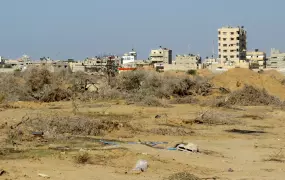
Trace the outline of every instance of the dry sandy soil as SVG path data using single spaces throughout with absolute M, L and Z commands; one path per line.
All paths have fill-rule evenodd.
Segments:
M 21 121 L 24 116 L 34 117 L 47 115 L 51 117 L 55 115 L 71 116 L 73 109 L 72 102 L 65 102 L 44 104 L 32 103 L 18 103 L 0 110 L 0 130 L 1 152 L 10 147 L 14 150 L 0 154 L 0 168 L 6 171 L 0 178 L 10 180 L 24 180 L 31 179 L 36 180 L 45 179 L 37 174 L 42 173 L 55 180 L 76 180 L 80 179 L 89 180 L 106 180 L 115 179 L 120 180 L 167 179 L 170 175 L 180 172 L 187 172 L 204 179 L 251 179 L 282 180 L 285 176 L 285 158 L 282 150 L 285 146 L 284 118 L 285 112 L 280 109 L 271 107 L 243 107 L 239 109 L 228 109 L 203 107 L 192 105 L 174 105 L 168 108 L 160 108 L 142 107 L 131 105 L 126 105 L 122 102 L 105 102 L 83 103 L 78 104 L 77 116 L 83 116 L 87 114 L 94 114 L 98 116 L 113 119 L 117 121 L 127 122 L 129 126 L 122 126 L 118 129 L 106 132 L 104 136 L 94 137 L 76 137 L 50 142 L 39 143 L 39 139 L 26 142 L 14 142 L 13 146 L 7 140 L 10 127 Z M 178 142 L 191 142 L 199 145 L 200 153 L 183 152 L 167 150 L 168 147 L 172 147 Z M 86 164 L 79 164 L 74 161 L 74 157 L 78 154 L 80 148 L 85 149 L 91 157 L 92 163 Z M 148 160 L 149 166 L 146 172 L 136 173 L 132 171 L 138 159 Z M 159 149 L 141 144 L 131 144 L 125 142 L 144 142 L 146 141 L 158 141 L 169 142 Z M 118 146 L 104 145 L 92 138 L 117 140 L 121 142 Z M 48 149 L 50 143 L 57 145 L 64 145 L 75 148 L 72 150 L 54 150 Z M 193 121 L 201 115 L 207 113 L 210 118 L 205 119 L 204 124 L 197 124 Z M 253 132 L 235 133 L 227 130 L 250 130 Z M 159 114 L 161 118 L 154 118 Z M 233 171 L 229 171 L 230 167 Z

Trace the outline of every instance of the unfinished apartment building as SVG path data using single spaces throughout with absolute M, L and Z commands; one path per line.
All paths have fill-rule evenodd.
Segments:
M 160 48 L 155 50 L 151 50 L 150 56 L 149 58 L 153 64 L 157 63 L 168 64 L 172 64 L 172 50 L 171 50 L 167 48 L 162 48 L 160 45 Z
M 273 68 L 284 69 L 285 67 L 285 52 L 281 52 L 280 50 L 272 48 L 271 51 L 271 55 L 268 59 L 267 64 L 267 68 Z
M 188 70 L 194 70 L 199 69 L 199 65 L 201 64 L 201 57 L 199 55 L 189 54 L 187 55 L 176 55 L 175 65 L 180 66 Z
M 246 59 L 247 41 L 247 35 L 246 31 L 243 26 L 239 27 L 233 27 L 229 26 L 227 27 L 223 27 L 219 29 L 218 30 L 218 51 L 219 59 L 221 63 L 232 62 L 239 62 L 239 60 L 244 60 Z
M 266 66 L 266 53 L 258 50 L 258 49 L 253 50 L 255 51 L 247 51 L 246 54 L 246 61 L 249 62 L 250 69 L 264 69 Z

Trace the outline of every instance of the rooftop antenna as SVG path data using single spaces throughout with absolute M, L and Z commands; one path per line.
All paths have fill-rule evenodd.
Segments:
M 212 53 L 212 58 L 216 57 L 215 56 L 215 48 L 214 44 L 215 46 L 215 41 L 213 40 Z
M 135 50 L 134 45 L 133 43 L 132 45 L 132 51 L 134 51 Z
M 188 50 L 189 54 L 191 54 L 191 50 L 190 52 L 191 48 L 191 46 L 192 45 L 188 44 Z

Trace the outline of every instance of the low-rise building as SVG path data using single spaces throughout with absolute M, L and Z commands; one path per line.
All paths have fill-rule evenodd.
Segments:
M 133 48 L 132 51 L 128 53 L 124 54 L 124 56 L 122 56 L 122 64 L 134 63 L 137 59 L 137 54 L 134 50 Z
M 1 56 L 0 57 L 0 64 L 5 64 L 6 59 Z
M 190 55 L 176 55 L 175 64 L 175 65 L 179 66 L 183 66 L 189 70 L 194 70 L 199 69 L 199 68 L 201 64 L 201 57 L 198 55 L 188 54 Z
M 250 69 L 264 69 L 266 66 L 266 53 L 258 50 L 258 49 L 253 50 L 255 51 L 247 51 L 246 54 L 246 61 L 249 62 Z
M 272 50 L 271 48 L 271 56 L 269 57 L 267 62 L 266 65 L 267 68 L 285 68 L 285 53 L 273 48 Z
M 149 57 L 150 61 L 154 64 L 157 63 L 162 64 L 160 63 L 167 64 L 172 64 L 172 50 L 168 49 L 169 48 L 164 48 L 160 47 L 159 49 L 155 50 L 151 50 L 151 52 Z

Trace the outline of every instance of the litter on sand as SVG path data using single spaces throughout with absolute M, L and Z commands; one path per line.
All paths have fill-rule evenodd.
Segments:
M 184 143 L 176 145 L 176 149 L 179 151 L 188 152 L 199 152 L 199 149 L 197 145 L 192 143 Z
M 133 171 L 138 171 L 145 172 L 148 166 L 148 162 L 145 160 L 141 160 L 137 161 L 135 168 L 134 167 Z
M 38 172 L 38 176 L 40 176 L 40 177 L 49 179 L 51 177 L 45 174 L 39 173 Z

